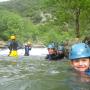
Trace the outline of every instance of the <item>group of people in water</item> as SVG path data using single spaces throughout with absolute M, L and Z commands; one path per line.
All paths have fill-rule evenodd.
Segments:
M 83 42 L 81 42 L 73 44 L 70 48 L 68 55 L 68 57 L 67 57 L 70 61 L 72 67 L 77 71 L 82 72 L 88 75 L 90 75 L 90 47 L 87 42 L 86 44 L 85 41 Z M 50 60 L 60 60 L 64 59 L 65 55 L 66 57 L 65 52 L 65 48 L 63 44 L 61 44 L 57 46 L 56 47 L 55 43 L 52 43 L 47 46 L 48 51 L 48 55 L 44 58 Z M 16 37 L 14 35 L 10 37 L 11 39 L 8 44 L 8 47 L 10 51 L 8 56 L 17 56 L 18 42 L 17 44 Z M 23 55 L 28 56 L 29 56 L 29 50 L 31 50 L 31 45 L 28 41 L 28 44 L 25 44 L 25 54 Z
M 88 44 L 84 43 L 77 43 L 73 45 L 72 45 L 69 51 L 68 58 L 70 61 L 71 66 L 75 69 L 74 70 L 80 73 L 90 76 L 90 48 Z M 56 51 L 54 46 L 50 44 L 49 46 L 48 44 L 48 51 L 49 53 L 46 57 L 46 59 L 53 60 L 60 60 L 64 58 L 65 56 L 64 51 L 65 53 L 65 50 L 63 46 L 60 46 L 58 47 L 57 51 Z M 60 47 L 60 51 L 59 48 Z
M 71 66 L 75 69 L 73 70 L 77 70 L 75 71 L 80 72 L 90 76 L 90 44 L 88 40 L 87 39 L 81 42 L 76 43 L 71 46 L 69 50 L 68 57 L 67 57 L 70 61 Z M 46 57 L 46 59 L 53 60 L 59 60 L 63 59 L 66 55 L 65 54 L 65 47 L 62 45 L 58 46 L 58 48 L 56 49 L 54 44 L 53 43 L 49 45 L 48 46 L 48 51 L 49 53 Z
M 59 45 L 60 46 L 56 45 L 54 44 L 56 43 L 52 43 L 47 46 L 48 51 L 48 55 L 44 58 L 50 60 L 60 60 L 64 58 L 65 54 L 65 50 L 63 44 Z
M 16 42 L 16 37 L 17 36 L 13 35 L 10 37 L 10 41 L 8 43 L 8 47 L 10 51 L 8 55 L 9 56 L 18 56 L 18 54 L 17 49 L 18 51 L 19 45 L 17 41 Z M 25 43 L 24 47 L 25 45 L 25 54 L 23 55 L 28 56 L 29 56 L 29 52 L 31 49 L 31 44 L 32 43 L 29 42 Z

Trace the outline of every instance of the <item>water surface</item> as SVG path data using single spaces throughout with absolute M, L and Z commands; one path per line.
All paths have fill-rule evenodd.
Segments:
M 26 57 L 22 56 L 24 57 L 15 57 L 17 58 L 9 57 L 1 57 L 0 60 L 0 90 L 90 90 L 90 86 L 87 78 L 83 78 L 78 76 L 70 70 L 70 66 L 68 60 L 54 61 L 49 61 L 45 60 L 41 57 Z

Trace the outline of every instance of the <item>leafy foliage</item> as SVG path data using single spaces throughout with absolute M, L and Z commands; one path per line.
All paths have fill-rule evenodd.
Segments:
M 88 34 L 90 34 L 90 27 L 89 29 L 90 23 L 90 1 L 88 0 L 22 0 L 12 0 L 9 2 L 5 3 L 1 3 L 0 6 L 0 38 L 4 40 L 7 40 L 8 36 L 9 36 L 14 33 L 15 34 L 17 35 L 18 40 L 22 41 L 23 42 L 27 41 L 31 39 L 33 41 L 37 42 L 41 42 L 45 44 L 49 43 L 50 42 L 54 41 L 58 42 L 65 41 L 68 39 L 75 38 L 77 33 L 76 28 L 77 28 L 77 24 L 76 20 L 77 16 L 76 17 L 77 10 L 80 10 L 80 12 L 78 12 L 78 23 L 80 31 L 80 33 L 79 31 L 81 37 L 85 37 Z

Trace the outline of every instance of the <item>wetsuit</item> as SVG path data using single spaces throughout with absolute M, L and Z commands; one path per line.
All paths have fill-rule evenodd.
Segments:
M 56 54 L 48 54 L 45 58 L 45 59 L 52 60 L 57 60 L 58 59 Z
M 17 53 L 18 45 L 17 41 L 13 40 L 12 40 L 8 43 L 8 47 L 10 51 L 9 54 L 9 56 L 17 56 Z
M 31 50 L 31 47 L 27 45 L 25 45 L 25 54 L 23 55 L 28 56 L 29 56 L 29 50 Z
M 10 41 L 8 47 L 10 51 L 13 50 L 17 50 L 18 44 L 16 41 Z
M 64 53 L 60 54 L 57 54 L 57 59 L 60 60 L 58 59 L 63 59 L 65 55 L 64 54 Z

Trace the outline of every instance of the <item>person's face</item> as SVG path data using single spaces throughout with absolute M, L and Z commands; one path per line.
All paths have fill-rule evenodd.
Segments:
M 63 54 L 63 51 L 57 51 L 57 54 Z
M 72 67 L 78 71 L 86 71 L 89 67 L 90 63 L 90 59 L 88 58 L 83 58 L 79 59 L 71 61 Z
M 51 48 L 48 48 L 48 53 L 51 54 L 55 54 L 55 49 Z

